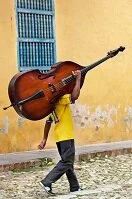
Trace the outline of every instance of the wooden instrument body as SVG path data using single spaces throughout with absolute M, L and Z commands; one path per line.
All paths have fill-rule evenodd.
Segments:
M 65 94 L 69 94 L 72 92 L 75 85 L 75 80 L 73 81 L 69 84 L 65 85 L 62 80 L 71 75 L 72 75 L 72 71 L 80 70 L 85 68 L 73 62 L 69 61 L 65 61 L 65 62 L 58 63 L 57 67 L 52 69 L 47 73 L 42 73 L 38 70 L 34 70 L 26 72 L 21 72 L 15 75 L 11 80 L 9 84 L 8 91 L 9 97 L 12 104 L 15 103 L 17 105 L 13 106 L 17 113 L 21 116 L 26 118 L 30 120 L 38 120 L 42 119 L 48 115 L 54 110 L 54 106 L 58 99 Z M 44 95 L 43 97 L 29 101 L 21 105 L 20 105 L 16 103 L 27 98 L 34 95 L 34 94 L 39 91 L 43 91 Z M 84 81 L 85 75 L 81 77 L 81 88 L 82 86 Z
M 35 70 L 26 72 L 21 72 L 15 75 L 11 80 L 9 84 L 8 91 L 9 96 L 11 103 L 11 105 L 7 107 L 3 108 L 5 110 L 10 107 L 13 106 L 16 111 L 19 115 L 31 120 L 38 120 L 42 119 L 48 115 L 54 110 L 55 104 L 60 97 L 66 94 L 71 94 L 75 85 L 75 79 L 72 75 L 72 71 L 80 70 L 81 72 L 81 87 L 82 87 L 86 73 L 98 65 L 111 58 L 115 56 L 120 52 L 123 52 L 126 48 L 121 46 L 120 47 L 112 51 L 108 52 L 106 56 L 90 65 L 86 67 L 81 66 L 75 63 L 70 61 L 60 62 L 55 65 L 54 64 L 52 68 L 48 73 L 42 74 L 39 70 Z

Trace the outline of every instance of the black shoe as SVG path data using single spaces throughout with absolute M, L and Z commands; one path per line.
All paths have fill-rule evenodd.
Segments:
M 43 187 L 41 188 L 45 188 L 44 189 L 48 195 L 54 196 L 55 195 L 52 191 L 51 187 L 49 186 L 45 186 L 43 182 L 42 181 L 38 183 Z
M 72 190 L 70 191 L 71 193 L 79 191 L 80 191 L 84 190 L 81 188 L 77 188 L 79 189 Z

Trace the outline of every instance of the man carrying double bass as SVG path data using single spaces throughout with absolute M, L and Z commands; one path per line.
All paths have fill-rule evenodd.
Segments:
M 52 183 L 54 183 L 64 174 L 66 174 L 70 187 L 70 192 L 78 191 L 80 188 L 76 175 L 74 171 L 75 148 L 74 141 L 74 133 L 73 128 L 72 113 L 70 108 L 70 104 L 75 102 L 78 98 L 80 94 L 81 73 L 78 69 L 77 71 L 73 72 L 72 71 L 73 75 L 76 79 L 75 85 L 73 90 L 71 94 L 66 94 L 60 98 L 59 99 L 55 105 L 55 111 L 57 115 L 58 119 L 58 121 L 55 125 L 54 131 L 54 135 L 59 154 L 60 154 L 61 159 L 57 164 L 49 173 L 40 183 L 41 185 L 48 194 L 53 195 L 54 195 L 52 191 Z M 43 138 L 38 147 L 41 150 L 45 148 L 47 140 L 51 125 L 54 119 L 52 115 L 53 114 L 51 114 L 46 121 L 46 125 L 45 123 Z

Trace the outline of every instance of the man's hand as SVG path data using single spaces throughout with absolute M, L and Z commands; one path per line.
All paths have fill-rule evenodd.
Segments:
M 76 80 L 75 86 L 71 94 L 71 99 L 73 102 L 78 99 L 78 98 L 80 94 L 80 90 L 81 76 L 81 71 L 79 70 L 75 71 L 72 71 L 72 73 Z
M 38 149 L 42 150 L 43 149 L 45 148 L 46 142 L 48 140 L 42 140 L 40 144 L 38 145 Z
M 73 76 L 77 79 L 75 80 L 80 80 L 81 78 L 81 71 L 79 70 L 75 71 L 72 71 Z
M 45 123 L 43 137 L 41 142 L 38 146 L 38 149 L 42 150 L 43 148 L 44 150 L 47 140 L 50 129 L 51 125 L 52 122 L 50 117 L 47 121 L 46 119 L 46 123 Z

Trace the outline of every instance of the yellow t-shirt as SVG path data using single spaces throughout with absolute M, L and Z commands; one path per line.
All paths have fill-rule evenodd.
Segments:
M 56 104 L 55 109 L 55 111 L 57 115 L 59 122 L 55 124 L 54 133 L 55 140 L 56 142 L 72 139 L 74 139 L 74 133 L 72 117 L 72 112 L 70 106 L 71 102 L 69 93 L 68 95 L 67 93 L 66 95 L 62 96 Z

